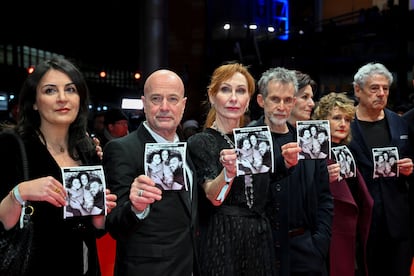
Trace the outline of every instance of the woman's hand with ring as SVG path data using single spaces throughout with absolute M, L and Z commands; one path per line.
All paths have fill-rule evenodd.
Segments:
M 226 170 L 227 175 L 230 179 L 231 178 L 236 176 L 236 165 L 237 155 L 235 149 L 223 149 L 220 153 L 220 161 L 223 166 Z

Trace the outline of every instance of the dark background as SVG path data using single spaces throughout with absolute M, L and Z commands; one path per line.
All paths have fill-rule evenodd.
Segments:
M 270 4 L 275 1 L 194 0 L 166 1 L 143 0 L 138 1 L 86 2 L 62 2 L 55 6 L 36 2 L 20 3 L 3 3 L 4 16 L 0 20 L 0 44 L 24 45 L 64 55 L 75 60 L 82 71 L 119 70 L 142 73 L 142 79 L 126 85 L 113 85 L 92 78 L 88 79 L 94 104 L 118 105 L 121 97 L 137 97 L 141 95 L 143 82 L 149 73 L 159 67 L 167 67 L 179 73 L 185 80 L 188 102 L 184 119 L 193 118 L 201 122 L 203 118 L 202 102 L 206 100 L 206 88 L 212 70 L 225 61 L 238 60 L 249 66 L 255 78 L 259 79 L 262 72 L 270 67 L 279 66 L 301 70 L 310 74 L 318 83 L 316 98 L 330 91 L 351 91 L 352 76 L 360 66 L 370 61 L 382 61 L 397 77 L 390 96 L 390 106 L 394 107 L 409 101 L 409 95 L 412 91 L 410 75 L 414 61 L 413 40 L 414 33 L 409 29 L 414 23 L 414 17 L 407 0 L 401 1 L 396 5 L 391 1 L 379 9 L 370 1 L 327 0 L 323 1 L 289 0 L 290 30 L 289 41 L 282 41 L 270 36 L 240 28 L 224 35 L 220 27 L 227 21 L 241 25 L 254 20 L 259 12 L 258 7 L 264 3 L 265 9 L 271 9 Z M 17 91 L 27 73 L 24 68 L 2 66 L 0 72 L 0 90 Z M 261 113 L 252 100 L 252 114 L 255 118 Z

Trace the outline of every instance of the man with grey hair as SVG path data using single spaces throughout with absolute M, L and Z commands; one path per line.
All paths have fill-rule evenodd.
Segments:
M 353 154 L 358 168 L 363 176 L 374 202 L 372 221 L 367 246 L 367 252 L 368 274 L 378 276 L 405 276 L 410 275 L 410 269 L 412 261 L 412 255 L 410 241 L 410 223 L 407 178 L 413 173 L 413 147 L 408 138 L 408 123 L 396 113 L 386 107 L 393 79 L 391 72 L 382 63 L 368 63 L 358 69 L 353 82 L 355 96 L 358 101 L 355 119 L 351 124 L 351 129 L 353 136 L 349 147 Z M 372 148 L 392 147 L 398 147 L 400 158 L 397 162 L 400 177 L 383 177 L 373 178 L 374 164 Z
M 267 212 L 271 222 L 276 248 L 276 266 L 278 270 L 278 275 L 326 275 L 326 259 L 330 243 L 333 201 L 329 188 L 329 181 L 326 160 L 314 159 L 312 160 L 299 160 L 289 176 L 281 179 L 277 177 L 271 177 L 271 191 L 272 203 Z M 278 66 L 265 71 L 258 82 L 259 91 L 257 97 L 258 105 L 264 109 L 264 115 L 256 121 L 254 125 L 268 125 L 271 131 L 273 144 L 274 155 L 278 157 L 284 150 L 298 153 L 302 150 L 297 145 L 296 129 L 288 123 L 292 110 L 296 108 L 298 114 L 305 114 L 309 111 L 309 116 L 298 116 L 298 118 L 306 117 L 308 120 L 314 104 L 309 106 L 306 99 L 302 101 L 306 108 L 296 107 L 298 93 L 301 93 L 295 72 Z M 312 90 L 307 92 L 305 98 L 313 96 Z

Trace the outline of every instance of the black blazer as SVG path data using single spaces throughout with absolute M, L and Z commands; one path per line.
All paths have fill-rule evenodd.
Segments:
M 358 120 L 354 120 L 351 124 L 351 129 L 353 137 L 349 147 L 355 158 L 357 167 L 363 176 L 369 191 L 374 200 L 373 220 L 375 221 L 381 215 L 386 216 L 387 226 L 391 237 L 395 239 L 408 239 L 409 233 L 409 212 L 408 189 L 406 183 L 407 178 L 401 174 L 398 178 L 393 177 L 389 178 L 373 178 L 374 164 L 371 149 L 367 146 Z M 398 146 L 399 158 L 412 157 L 412 146 L 408 138 L 408 125 L 401 117 L 389 110 L 385 109 L 385 116 L 388 122 L 388 126 L 391 140 L 389 146 Z M 382 209 L 380 205 L 384 207 L 383 214 L 378 214 L 376 210 Z M 371 226 L 371 231 L 375 231 L 375 222 Z
M 160 275 L 198 275 L 197 250 L 198 246 L 197 237 L 198 226 L 197 207 L 197 182 L 193 172 L 192 198 L 191 200 L 187 191 L 163 191 L 162 200 L 156 202 L 150 206 L 150 213 L 145 219 L 139 220 L 131 208 L 131 204 L 129 199 L 130 187 L 135 178 L 144 173 L 144 158 L 145 146 L 147 142 L 154 143 L 155 141 L 142 123 L 138 129 L 123 137 L 112 140 L 105 145 L 103 163 L 107 181 L 107 185 L 118 197 L 117 207 L 108 215 L 106 226 L 111 235 L 116 241 L 116 255 L 114 275 L 149 275 L 153 276 Z M 194 173 L 194 167 L 187 154 L 186 161 L 190 168 Z
M 271 193 L 273 207 L 268 210 L 276 245 L 277 263 L 280 275 L 289 275 L 294 272 L 311 272 L 326 273 L 326 263 L 331 237 L 331 227 L 333 215 L 333 198 L 329 186 L 329 177 L 326 159 L 308 159 L 299 161 L 291 170 L 289 176 L 282 178 L 271 178 Z M 297 141 L 295 128 L 288 123 L 289 134 L 284 135 L 272 134 L 274 156 L 281 156 L 281 147 L 284 143 Z M 303 233 L 289 237 L 289 230 L 304 229 Z M 256 125 L 265 125 L 263 115 L 256 123 Z

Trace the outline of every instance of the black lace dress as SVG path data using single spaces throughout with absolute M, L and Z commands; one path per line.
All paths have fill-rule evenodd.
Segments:
M 273 242 L 269 222 L 265 215 L 264 210 L 268 200 L 269 175 L 265 173 L 252 175 L 253 190 L 245 184 L 245 176 L 240 176 L 235 178 L 229 193 L 221 206 L 213 206 L 206 197 L 203 189 L 198 189 L 203 193 L 199 198 L 199 203 L 201 231 L 200 262 L 203 275 L 222 275 L 231 276 L 252 275 L 256 276 L 265 275 L 274 275 L 275 260 L 273 250 Z M 197 178 L 200 185 L 208 179 L 214 179 L 224 169 L 219 161 L 220 150 L 232 147 L 220 133 L 215 130 L 209 128 L 192 136 L 188 140 L 188 148 L 192 160 L 196 166 Z M 253 203 L 251 207 L 247 207 L 249 202 Z M 232 135 L 228 136 L 233 139 Z

